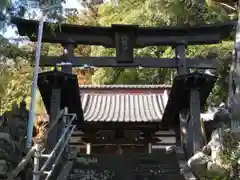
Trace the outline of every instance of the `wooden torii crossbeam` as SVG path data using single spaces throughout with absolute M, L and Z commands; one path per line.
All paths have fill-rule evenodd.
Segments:
M 182 67 L 181 60 L 185 53 L 186 45 L 213 44 L 220 43 L 224 38 L 229 37 L 229 35 L 236 23 L 233 20 L 232 22 L 212 25 L 192 26 L 191 27 L 187 26 L 181 28 L 177 27 L 140 27 L 133 25 L 113 25 L 110 27 L 89 27 L 77 25 L 62 24 L 60 28 L 56 28 L 53 32 L 51 27 L 57 26 L 57 24 L 45 22 L 43 33 L 43 42 L 54 43 L 61 43 L 67 51 L 63 56 L 42 56 L 41 59 L 40 66 L 53 66 L 62 62 L 70 62 L 74 66 L 82 66 L 86 64 L 90 66 L 99 67 L 124 67 L 175 68 Z M 116 57 L 76 57 L 73 53 L 74 46 L 79 44 L 86 45 L 100 45 L 109 48 L 116 48 Z M 143 48 L 149 46 L 172 46 L 176 51 L 176 58 L 163 58 L 141 57 L 134 57 L 133 52 L 133 48 Z M 16 24 L 20 35 L 29 37 L 31 41 L 36 41 L 38 25 L 38 21 L 27 20 L 14 17 L 11 21 L 12 23 Z M 212 59 L 204 59 L 198 58 L 192 59 L 184 57 L 184 63 L 190 68 L 214 69 L 218 67 L 218 63 Z

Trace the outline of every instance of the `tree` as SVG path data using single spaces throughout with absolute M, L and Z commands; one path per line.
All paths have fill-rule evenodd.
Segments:
M 18 101 L 20 97 L 28 96 L 31 88 L 31 84 L 33 71 L 30 65 L 34 58 L 33 53 L 35 50 L 33 42 L 26 46 L 22 46 L 20 47 L 16 44 L 10 42 L 9 40 L 2 36 L 0 36 L 0 55 L 1 53 L 0 61 L 1 69 L 0 67 L 1 78 L 2 84 L 1 82 L 0 89 L 1 106 L 2 112 L 10 108 L 13 101 Z M 4 0 L 0 2 L 0 26 L 0 31 L 4 32 L 9 25 L 9 19 L 10 15 L 18 16 L 23 17 L 27 9 L 27 7 L 32 6 L 39 7 L 43 4 L 47 4 L 49 2 L 53 2 L 47 0 L 43 1 L 33 0 L 30 1 L 22 0 L 15 1 L 11 0 Z M 48 18 L 52 18 L 55 12 L 59 13 L 55 15 L 56 19 L 58 14 L 60 14 L 57 8 L 55 11 L 50 12 Z M 46 46 L 42 49 L 46 51 Z M 60 3 L 60 1 L 56 1 L 56 3 Z M 20 63 L 22 67 L 19 67 Z
M 20 63 L 13 65 L 9 66 L 5 65 L 2 65 L 0 69 L 1 75 L 1 80 L 2 78 L 0 89 L 1 103 L 1 107 L 2 111 L 8 110 L 10 109 L 13 102 L 19 102 L 21 101 L 23 97 L 28 96 L 30 91 L 32 76 L 32 69 L 28 64 L 28 62 L 20 61 Z
M 171 0 L 166 1 L 162 0 L 124 0 L 119 2 L 117 9 L 110 3 L 101 5 L 99 11 L 100 16 L 99 21 L 101 26 L 109 26 L 112 24 L 136 24 L 142 26 L 176 26 L 193 25 L 207 23 L 216 23 L 226 21 L 230 19 L 228 10 L 219 6 L 207 6 L 207 4 L 202 4 L 194 0 L 189 1 Z M 99 68 L 93 76 L 93 83 L 100 84 L 156 84 L 171 83 L 173 76 L 177 73 L 173 70 L 167 69 L 140 69 L 142 68 L 124 69 L 120 70 L 111 68 Z M 192 46 L 188 47 L 187 54 L 188 57 L 205 56 L 213 56 L 217 58 L 222 66 L 217 70 L 219 78 L 211 97 L 214 102 L 218 103 L 226 98 L 227 86 L 226 75 L 227 77 L 229 59 L 231 56 L 229 52 L 231 52 L 234 44 L 230 42 L 225 42 L 221 44 L 212 46 L 197 46 L 199 47 Z M 149 47 L 135 50 L 135 55 L 142 56 L 148 56 L 160 58 L 163 57 L 174 57 L 174 52 L 171 47 Z M 99 56 L 115 56 L 115 53 L 113 49 L 106 49 L 102 47 L 92 47 L 92 55 Z
M 209 98 L 208 99 L 208 103 L 206 104 L 218 105 L 222 102 L 224 102 L 227 100 L 228 92 L 228 83 L 229 85 L 228 79 L 229 71 L 232 59 L 232 51 L 234 48 L 234 42 L 230 41 L 224 41 L 220 44 L 214 45 L 207 45 L 196 47 L 193 46 L 189 48 L 190 53 L 191 52 L 190 56 L 193 56 L 203 58 L 215 59 L 219 62 L 219 66 L 216 72 L 212 73 L 218 77 L 218 78 L 211 94 Z
M 99 18 L 99 14 L 98 9 L 99 5 L 91 4 L 86 4 L 85 3 L 84 8 L 81 12 L 75 10 L 69 11 L 66 14 L 67 19 L 67 23 L 72 24 L 82 25 L 91 26 L 98 26 L 99 24 L 98 22 Z M 92 82 L 91 78 L 93 73 L 94 73 L 94 68 L 89 67 L 91 68 L 77 67 L 79 68 L 73 68 L 73 72 L 77 74 L 78 78 L 79 84 L 91 84 Z M 91 46 L 81 45 L 77 45 L 74 52 L 76 56 L 90 56 L 91 54 L 92 49 Z

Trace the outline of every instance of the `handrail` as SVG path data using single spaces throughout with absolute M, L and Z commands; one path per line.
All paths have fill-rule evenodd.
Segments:
M 18 165 L 12 172 L 8 177 L 7 180 L 13 180 L 25 167 L 34 154 L 36 147 L 37 146 L 33 146 L 22 160 Z
M 58 123 L 61 118 L 64 114 L 64 110 L 65 109 L 61 110 L 53 122 L 51 123 L 49 128 L 48 129 L 48 135 L 52 130 Z
M 76 116 L 75 114 L 70 121 L 66 126 L 67 126 L 61 136 L 54 148 L 49 155 L 46 161 L 42 167 L 40 171 L 40 174 L 42 174 L 42 173 L 45 169 L 49 163 L 53 156 L 56 152 L 59 147 L 64 139 L 66 134 L 68 131 L 72 123 Z
M 48 156 L 46 161 L 43 165 L 40 171 L 38 171 L 39 165 L 40 164 L 36 164 L 39 162 L 39 157 L 37 156 L 34 157 L 36 163 L 34 163 L 34 170 L 33 179 L 35 180 L 39 180 L 40 176 L 43 174 L 47 174 L 47 176 L 45 180 L 48 180 L 51 176 L 53 172 L 56 167 L 56 165 L 58 162 L 69 140 L 75 128 L 75 125 L 72 125 L 72 123 L 75 119 L 77 117 L 76 114 L 64 114 L 66 115 L 70 115 L 72 116 L 71 120 L 64 126 L 66 127 L 64 131 L 58 141 L 54 148 Z M 56 152 L 57 154 L 57 149 L 59 148 L 62 143 L 62 145 L 60 151 L 59 151 L 57 156 L 50 171 L 44 172 L 44 171 L 47 167 L 51 161 L 52 158 L 55 157 Z M 65 137 L 67 133 L 69 134 L 67 135 L 69 136 Z M 72 129 L 69 131 L 70 127 Z
M 39 149 L 39 144 L 35 144 L 28 152 L 26 155 L 18 165 L 10 174 L 7 179 L 8 180 L 14 180 L 21 171 L 25 168 L 27 164 L 34 155 L 34 170 L 33 179 L 34 179 L 38 180 L 41 175 L 43 174 L 47 174 L 46 180 L 47 178 L 48 180 L 55 168 L 55 164 L 58 163 L 59 160 L 75 128 L 75 125 L 72 125 L 72 123 L 75 119 L 77 117 L 76 114 L 69 114 L 64 110 L 65 109 L 61 110 L 57 117 L 56 117 L 54 122 L 53 122 L 48 130 L 48 135 L 57 124 L 63 115 L 64 116 L 72 116 L 71 120 L 65 125 L 65 129 L 54 148 L 53 149 L 50 154 L 46 155 L 42 154 L 44 150 Z M 55 160 L 51 170 L 46 173 L 47 172 L 44 172 L 45 169 L 49 164 L 52 158 L 53 158 L 61 144 L 62 144 L 61 148 Z M 39 158 L 41 157 L 47 157 L 47 159 L 39 172 Z M 66 134 L 68 134 L 67 137 L 66 136 L 65 138 Z
M 58 157 L 57 155 L 56 159 L 53 164 L 52 168 L 47 174 L 47 176 L 45 180 L 49 180 L 49 177 L 50 179 L 52 173 L 55 169 L 56 168 L 56 164 L 57 164 L 63 152 L 63 151 L 65 148 L 74 130 L 76 126 L 77 125 L 73 125 L 71 130 L 70 131 L 70 132 L 65 141 L 59 153 L 58 152 Z

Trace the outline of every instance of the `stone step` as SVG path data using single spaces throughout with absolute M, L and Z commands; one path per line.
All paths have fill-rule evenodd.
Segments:
M 180 160 L 179 163 L 180 169 L 182 174 L 184 175 L 185 179 L 186 180 L 196 180 L 196 179 L 190 170 L 188 166 L 186 161 Z
M 176 153 L 179 160 L 179 166 L 182 174 L 184 175 L 185 179 L 186 180 L 196 180 L 196 179 L 190 170 L 187 164 L 187 161 L 186 161 L 184 153 L 182 147 L 177 146 L 176 148 L 175 146 Z
M 72 169 L 69 175 L 68 180 L 72 180 L 79 179 L 88 175 L 94 177 L 103 176 L 107 178 L 107 174 L 113 176 L 119 177 L 123 176 L 125 180 L 130 178 L 135 177 L 140 180 L 141 179 L 152 177 L 168 180 L 183 180 L 183 176 L 181 175 L 180 170 L 178 166 L 178 160 L 175 152 L 167 152 L 163 151 L 158 154 L 153 154 L 150 156 L 142 154 L 143 155 L 125 155 L 121 156 L 111 155 L 98 155 L 89 157 L 88 155 L 80 154 L 75 158 L 75 162 L 72 166 Z
M 58 180 L 68 180 L 70 174 L 72 170 L 74 163 L 75 160 L 78 154 L 78 152 L 74 152 L 74 151 L 70 153 L 69 153 L 68 157 L 68 161 L 63 167 L 57 179 Z
M 187 163 L 184 158 L 184 154 L 181 148 L 176 148 L 177 156 L 177 157 L 179 160 L 179 165 L 181 172 L 182 175 L 184 176 L 185 180 L 196 180 L 196 179 L 191 172 L 187 165 Z M 72 172 L 78 171 L 78 167 L 77 169 L 74 169 L 69 168 L 74 166 L 72 161 L 76 160 L 78 157 L 82 157 L 81 156 L 78 152 L 78 155 L 76 155 L 76 151 L 72 157 L 69 157 L 70 162 L 68 162 L 63 170 L 63 171 L 68 172 L 68 176 L 70 177 L 66 178 L 66 173 L 62 172 L 62 174 L 59 178 L 58 180 L 66 180 L 70 178 L 71 180 L 70 176 L 73 177 L 74 175 L 74 173 Z M 69 174 L 70 172 L 71 170 L 71 175 Z M 75 149 L 71 149 L 72 151 Z

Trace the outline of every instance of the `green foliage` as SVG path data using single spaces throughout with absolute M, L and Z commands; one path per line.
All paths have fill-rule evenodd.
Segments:
M 105 4 L 100 7 L 100 16 L 101 14 L 100 24 L 109 26 L 113 23 L 118 24 L 118 23 L 125 24 L 136 24 L 142 26 L 162 26 L 167 25 L 167 26 L 188 24 L 192 25 L 206 22 L 210 23 L 218 21 L 224 21 L 228 19 L 228 14 L 225 9 L 219 7 L 214 9 L 209 7 L 205 4 L 195 0 L 187 0 L 183 1 L 179 0 L 130 0 L 121 0 L 117 8 L 112 5 L 111 3 Z
M 230 41 L 224 41 L 220 44 L 214 45 L 208 45 L 196 47 L 189 47 L 189 53 L 190 51 L 192 52 L 188 55 L 194 57 L 200 57 L 205 58 L 212 59 L 217 61 L 219 66 L 218 67 L 217 71 L 214 73 L 218 78 L 213 90 L 209 98 L 208 99 L 208 104 L 219 105 L 219 104 L 227 99 L 228 85 L 228 75 L 230 66 L 232 59 L 232 51 L 234 47 L 234 43 Z
M 1 68 L 0 70 L 1 76 L 0 80 L 2 82 L 0 86 L 1 107 L 0 108 L 2 112 L 11 108 L 13 101 L 19 102 L 25 95 L 29 103 L 30 101 L 30 94 L 33 75 L 33 69 L 30 65 L 34 59 L 35 53 L 35 43 L 31 43 L 26 46 L 19 46 L 15 44 L 10 43 L 7 39 L 1 36 L 0 39 Z M 56 56 L 61 56 L 63 53 L 63 47 L 59 44 L 55 44 L 43 43 L 41 54 L 45 55 Z M 89 8 L 88 9 L 85 14 L 85 24 L 96 21 L 97 12 L 95 8 L 89 5 L 85 7 Z M 56 20 L 56 18 L 59 22 L 63 19 L 57 19 L 63 16 L 62 9 L 58 7 L 59 8 L 53 8 L 50 12 L 49 10 L 47 18 Z M 85 56 L 89 55 L 90 51 L 90 47 L 80 46 L 76 50 L 77 54 L 84 54 Z M 37 96 L 37 111 L 43 111 L 44 108 L 39 93 Z M 2 7 L 5 11 L 4 15 L 8 15 L 12 9 L 7 9 L 6 4 L 1 4 L 0 8 Z M 26 7 L 26 2 L 30 3 L 30 1 L 17 1 L 19 6 L 23 6 Z M 61 31 L 61 25 L 57 24 L 52 27 L 53 33 L 56 29 Z M 39 1 L 33 0 L 31 2 L 31 6 L 39 7 Z M 83 18 L 78 15 L 75 20 L 81 22 Z M 9 7 L 14 5 L 9 0 Z M 46 3 L 51 1 L 40 2 L 46 5 Z M 63 0 L 56 2 L 55 4 L 63 2 Z M 40 68 L 46 70 L 52 69 L 50 68 Z M 25 64 L 20 67 L 18 65 L 24 63 Z M 26 12 L 24 11 L 22 15 Z M 68 16 L 69 20 L 71 18 Z M 74 21 L 73 19 L 71 23 Z
M 31 84 L 32 78 L 32 67 L 29 66 L 27 62 L 24 62 L 9 66 L 2 65 L 0 70 L 2 81 L 0 88 L 0 94 L 1 100 L 0 98 L 1 104 L 1 111 L 5 111 L 10 109 L 13 102 L 19 102 L 23 99 L 22 98 L 30 95 Z
M 0 83 L 1 81 L 0 88 L 0 114 L 5 112 L 6 111 L 11 109 L 13 103 L 20 103 L 20 101 L 24 98 L 26 99 L 28 106 L 30 105 L 31 95 L 31 91 L 33 76 L 33 68 L 30 64 L 29 61 L 27 61 L 23 59 L 16 61 L 18 62 L 13 62 L 10 64 L 8 59 L 8 65 L 4 64 L 0 64 Z M 39 92 L 37 92 L 36 112 L 42 112 L 46 111 L 44 106 Z
M 229 180 L 228 177 L 217 177 L 219 176 L 215 177 L 214 176 L 213 180 Z
M 24 96 L 28 96 L 30 91 L 31 82 L 32 74 L 32 68 L 29 64 L 33 57 L 30 46 L 22 46 L 20 49 L 17 45 L 9 43 L 8 40 L 1 36 L 0 51 L 1 57 L 0 62 L 0 72 L 1 76 L 0 81 L 1 81 L 0 88 L 0 96 L 1 112 L 5 111 L 10 109 L 12 104 L 14 101 L 19 102 Z
M 225 131 L 223 137 L 223 144 L 224 148 L 222 152 L 221 157 L 223 163 L 229 170 L 229 178 L 230 176 L 232 177 L 227 179 L 239 179 L 240 155 L 240 146 L 239 142 L 236 138 L 236 136 L 232 132 L 228 130 L 229 131 Z
M 0 36 L 0 47 L 1 61 L 6 61 L 10 59 L 16 62 L 17 61 L 20 59 L 31 60 L 33 59 L 33 55 L 32 50 L 30 46 L 24 46 L 20 48 L 19 49 L 18 45 L 10 43 L 7 39 L 2 36 Z
M 11 0 L 1 0 L 0 3 L 0 7 L 1 9 L 8 8 L 10 6 L 11 6 L 12 3 Z
M 213 6 L 209 7 L 194 0 L 190 1 L 170 0 L 166 1 L 162 0 L 124 0 L 119 2 L 119 6 L 116 8 L 110 3 L 101 5 L 99 11 L 100 16 L 99 21 L 100 25 L 109 26 L 112 24 L 136 24 L 140 26 L 183 26 L 187 24 L 192 25 L 206 23 L 215 23 L 228 20 L 229 19 L 227 10 L 218 6 Z M 173 78 L 176 74 L 176 70 L 166 69 L 140 69 L 142 68 L 125 69 L 118 73 L 120 71 L 112 68 L 100 68 L 95 73 L 93 77 L 93 83 L 100 84 L 109 84 L 113 83 L 120 84 L 167 84 L 171 83 Z M 186 55 L 188 57 L 195 57 L 216 59 L 219 63 L 219 68 L 215 74 L 218 76 L 218 80 L 211 96 L 208 100 L 217 104 L 226 99 L 228 86 L 228 74 L 229 64 L 231 61 L 231 52 L 233 48 L 233 43 L 225 41 L 221 44 L 208 46 L 189 46 Z M 135 50 L 135 55 L 140 56 L 149 56 L 159 58 L 164 58 L 175 57 L 174 52 L 171 47 L 149 47 Z M 92 50 L 91 55 L 98 56 L 115 56 L 115 50 L 111 49 L 106 49 L 102 47 L 94 47 Z

